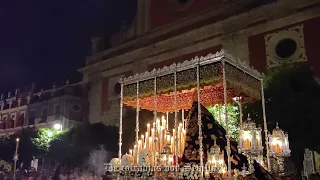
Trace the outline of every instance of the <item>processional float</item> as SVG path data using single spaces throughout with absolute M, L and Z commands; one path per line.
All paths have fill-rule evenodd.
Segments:
M 163 168 L 170 166 L 175 169 L 170 175 L 175 178 L 181 177 L 181 169 L 190 166 L 190 162 L 196 162 L 199 174 L 188 179 L 202 179 L 208 176 L 204 167 L 209 164 L 215 168 L 219 168 L 218 173 L 226 173 L 227 177 L 234 176 L 233 167 L 242 166 L 235 161 L 243 153 L 248 156 L 247 169 L 251 162 L 256 155 L 263 156 L 262 150 L 261 131 L 250 122 L 242 124 L 242 111 L 240 117 L 240 136 L 239 147 L 229 134 L 229 124 L 227 107 L 224 112 L 226 127 L 226 131 L 208 115 L 207 117 L 205 107 L 217 104 L 227 105 L 236 101 L 240 104 L 262 99 L 263 124 L 264 128 L 267 161 L 266 168 L 270 170 L 270 156 L 263 84 L 264 75 L 250 67 L 246 63 L 239 60 L 222 50 L 222 51 L 202 57 L 196 57 L 191 60 L 143 73 L 128 77 L 120 80 L 121 89 L 120 106 L 119 139 L 119 147 L 118 158 L 111 161 L 112 166 L 150 167 L 154 167 L 144 174 L 141 169 L 126 169 L 124 176 L 135 176 L 142 177 L 143 175 L 152 177 L 162 176 Z M 125 156 L 122 151 L 123 115 L 123 105 L 136 108 L 135 146 Z M 153 122 L 147 124 L 147 132 L 140 133 L 139 122 L 139 113 L 141 109 L 153 111 Z M 173 130 L 169 129 L 169 120 L 168 113 L 174 113 Z M 183 112 L 190 110 L 189 117 L 185 120 L 184 116 L 178 121 L 178 113 Z M 224 141 L 225 145 L 218 144 L 219 133 Z M 215 129 L 210 135 L 211 129 Z M 235 151 L 239 149 L 239 155 Z M 195 134 L 199 137 L 194 138 Z

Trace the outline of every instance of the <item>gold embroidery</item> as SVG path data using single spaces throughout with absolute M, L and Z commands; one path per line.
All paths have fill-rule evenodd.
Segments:
M 234 163 L 236 165 L 238 165 L 238 161 L 236 161 L 233 157 L 232 155 L 230 158 L 230 161 Z
M 218 138 L 216 136 L 212 134 L 211 137 L 212 140 L 216 140 Z

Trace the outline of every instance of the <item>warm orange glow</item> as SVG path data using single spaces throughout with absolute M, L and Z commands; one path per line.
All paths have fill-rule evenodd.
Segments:
M 243 141 L 243 148 L 248 149 L 252 147 L 252 136 L 250 132 L 248 131 L 243 131 L 242 137 L 241 137 Z
M 204 86 L 201 90 L 200 95 L 201 93 L 201 104 L 205 106 L 212 106 L 216 104 L 224 104 L 223 87 L 222 82 L 213 86 Z M 192 104 L 197 96 L 196 95 L 196 88 L 180 92 L 177 92 L 177 110 L 185 109 L 186 110 L 190 109 Z M 174 103 L 174 93 L 172 92 L 168 94 L 157 95 L 157 112 L 175 112 Z M 154 96 L 139 98 L 139 106 L 141 109 L 145 109 L 153 111 L 154 107 Z M 233 101 L 232 97 L 236 97 L 241 95 L 241 97 L 248 97 L 244 94 L 240 94 L 229 88 L 227 90 L 227 95 L 228 99 L 228 103 L 232 103 Z M 136 99 L 132 99 L 128 100 L 124 100 L 124 104 L 132 107 L 136 107 Z M 250 101 L 248 98 L 243 100 Z
M 273 139 L 272 141 L 273 149 L 275 153 L 281 153 L 282 151 L 282 147 L 283 143 L 278 139 Z

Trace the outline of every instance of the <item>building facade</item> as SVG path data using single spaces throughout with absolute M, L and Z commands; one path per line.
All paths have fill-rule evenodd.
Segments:
M 320 78 L 320 63 L 319 59 L 320 51 L 316 50 L 320 43 L 320 2 L 316 0 L 243 0 L 238 1 L 230 0 L 165 0 L 161 1 L 153 0 L 137 0 L 138 5 L 137 13 L 132 26 L 113 35 L 110 41 L 112 48 L 106 49 L 101 45 L 101 37 L 92 37 L 92 50 L 93 54 L 86 59 L 86 66 L 80 70 L 84 75 L 84 82 L 88 84 L 90 88 L 88 96 L 90 104 L 89 120 L 91 123 L 102 122 L 107 125 L 117 125 L 119 117 L 119 87 L 118 80 L 122 77 L 162 67 L 173 63 L 191 59 L 197 56 L 204 56 L 210 53 L 214 53 L 222 49 L 226 50 L 234 56 L 246 62 L 261 72 L 266 72 L 269 68 L 273 68 L 285 63 L 308 63 Z
M 87 121 L 88 110 L 88 104 L 86 98 L 85 89 L 81 83 L 67 85 L 60 87 L 54 87 L 48 90 L 42 90 L 39 92 L 34 92 L 34 88 L 21 93 L 17 89 L 14 95 L 11 95 L 10 91 L 7 96 L 1 96 L 0 107 L 1 107 L 0 114 L 0 136 L 9 135 L 21 130 L 22 128 L 31 127 L 39 128 L 46 127 L 50 128 L 58 124 L 62 129 L 70 127 L 81 122 Z

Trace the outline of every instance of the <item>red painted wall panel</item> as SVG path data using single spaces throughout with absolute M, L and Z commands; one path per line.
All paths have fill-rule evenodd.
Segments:
M 216 53 L 216 52 L 221 50 L 222 49 L 222 45 L 218 45 L 213 47 L 199 51 L 187 54 L 174 58 L 167 60 L 162 61 L 157 63 L 151 64 L 148 66 L 148 70 L 150 71 L 155 68 L 161 68 L 165 66 L 168 66 L 174 63 L 175 62 L 177 63 L 182 62 L 186 60 L 190 60 L 196 56 L 200 57 L 201 56 L 205 56 L 209 54 L 210 53 Z
M 101 113 L 103 113 L 107 111 L 108 107 L 108 96 L 109 92 L 108 94 L 109 82 L 109 77 L 106 77 L 101 80 L 102 82 L 102 87 L 101 102 Z
M 304 33 L 305 43 L 306 53 L 308 61 L 308 63 L 313 69 L 316 74 L 320 77 L 320 53 L 319 49 L 320 45 L 320 17 L 318 17 L 305 22 L 304 25 Z
M 303 22 L 294 24 L 267 32 L 253 36 L 249 37 L 248 40 L 249 53 L 250 63 L 254 68 L 262 72 L 266 72 L 266 67 L 267 63 L 266 54 L 264 35 L 267 34 L 279 31 L 296 26 L 303 23 L 304 29 L 304 37 L 306 53 L 308 61 L 307 63 L 312 67 L 316 74 L 320 77 L 320 53 L 319 49 L 320 43 L 320 17 L 314 18 Z
M 266 72 L 267 59 L 266 58 L 266 52 L 265 43 L 264 34 L 261 34 L 257 35 L 249 37 L 248 41 L 249 55 L 250 62 L 250 66 L 252 66 L 257 70 L 261 72 Z
M 178 0 L 151 0 L 150 11 L 150 19 L 151 27 L 152 29 L 160 27 L 177 21 L 180 19 L 185 18 L 189 16 L 215 8 L 217 5 L 221 4 L 222 0 L 188 0 L 191 2 L 186 2 L 185 5 L 181 2 L 179 5 Z

